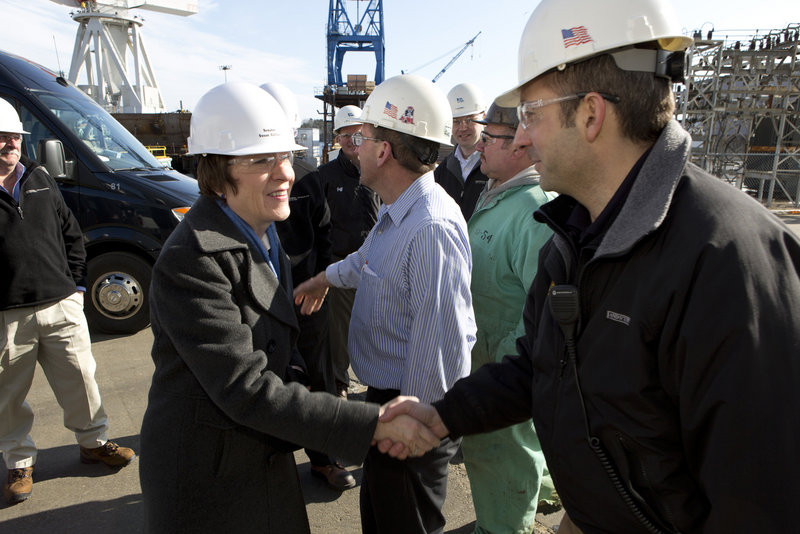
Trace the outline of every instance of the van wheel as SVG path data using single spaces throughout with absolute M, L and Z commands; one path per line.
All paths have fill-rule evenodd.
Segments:
M 151 279 L 152 266 L 138 256 L 123 252 L 112 252 L 99 255 L 88 262 L 88 285 L 85 311 L 90 327 L 101 332 L 113 334 L 131 334 L 141 330 L 149 325 L 149 299 L 148 295 Z

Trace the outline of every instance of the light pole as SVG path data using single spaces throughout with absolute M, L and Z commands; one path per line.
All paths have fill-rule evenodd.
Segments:
M 232 67 L 232 65 L 223 65 L 219 66 L 219 69 L 223 71 L 224 73 L 225 79 L 226 84 L 227 82 L 227 71 L 231 69 Z

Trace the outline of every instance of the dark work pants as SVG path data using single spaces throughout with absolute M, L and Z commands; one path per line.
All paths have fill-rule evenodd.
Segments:
M 448 467 L 449 462 L 456 452 L 461 441 L 444 438 L 439 447 L 418 458 L 410 458 L 402 462 L 380 453 L 376 447 L 371 447 L 364 462 L 360 498 L 362 534 L 427 534 L 442 533 L 446 521 L 441 511 L 446 496 Z M 369 387 L 365 401 L 383 404 L 400 394 L 398 390 L 381 390 Z
M 297 343 L 297 347 L 306 365 L 311 384 L 311 391 L 324 391 L 335 395 L 332 364 L 329 347 L 329 307 L 325 302 L 319 311 L 310 315 L 301 315 L 297 306 L 295 310 L 300 329 Z M 325 466 L 334 463 L 333 459 L 326 454 L 312 450 L 304 449 L 312 465 L 319 466 Z

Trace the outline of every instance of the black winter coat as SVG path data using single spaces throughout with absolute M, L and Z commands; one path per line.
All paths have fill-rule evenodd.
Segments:
M 58 301 L 74 293 L 77 285 L 86 287 L 86 266 L 82 232 L 77 221 L 65 203 L 58 186 L 44 168 L 28 160 L 24 160 L 26 169 L 20 180 L 20 200 L 18 204 L 8 192 L 0 190 L 0 292 L 0 310 L 31 306 Z
M 374 191 L 360 183 L 360 171 L 341 151 L 336 159 L 319 167 L 317 171 L 317 178 L 323 189 L 330 210 L 332 251 L 335 258 L 343 258 L 358 249 L 376 222 L 380 199 Z
M 599 442 L 619 482 L 628 492 L 639 513 L 665 532 L 703 533 L 758 532 L 788 532 L 796 530 L 796 499 L 800 491 L 800 319 L 800 241 L 785 225 L 752 199 L 688 162 L 690 137 L 674 122 L 668 125 L 645 162 L 622 209 L 595 252 L 584 251 L 581 260 L 564 237 L 563 223 L 576 202 L 565 195 L 543 206 L 536 216 L 551 225 L 557 234 L 541 249 L 538 273 L 530 290 L 524 314 L 526 335 L 517 342 L 518 356 L 485 367 L 455 386 L 437 406 L 448 428 L 457 436 L 501 427 L 532 416 L 556 487 L 571 518 L 586 534 L 647 532 L 624 502 L 586 437 Z M 578 287 L 580 316 L 576 329 L 577 357 L 574 364 L 565 347 L 565 337 L 549 309 L 551 285 L 570 284 Z
M 434 171 L 434 179 L 459 205 L 466 221 L 468 221 L 475 209 L 479 197 L 489 179 L 480 171 L 480 164 L 476 164 L 465 181 L 462 178 L 460 163 L 456 158 L 454 153 L 450 153 Z M 459 150 L 456 145 L 455 150 Z

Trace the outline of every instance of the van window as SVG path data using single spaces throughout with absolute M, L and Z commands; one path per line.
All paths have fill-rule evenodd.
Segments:
M 147 169 L 159 170 L 161 167 L 157 160 L 123 127 L 93 101 L 84 95 L 79 98 L 71 98 L 52 92 L 36 92 L 42 103 L 83 142 L 112 170 Z

